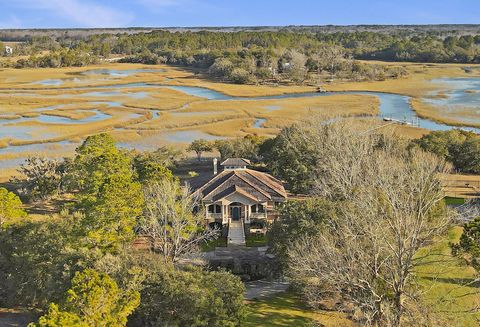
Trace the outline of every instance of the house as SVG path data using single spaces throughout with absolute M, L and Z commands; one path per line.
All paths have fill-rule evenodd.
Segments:
M 200 188 L 196 192 L 205 208 L 206 221 L 210 225 L 215 225 L 229 228 L 229 235 L 231 227 L 234 223 L 240 224 L 247 232 L 251 229 L 263 229 L 267 222 L 273 221 L 276 217 L 276 213 L 275 206 L 287 200 L 287 195 L 282 182 L 267 173 L 261 172 L 246 168 L 251 164 L 248 160 L 241 158 L 229 158 L 220 164 L 223 168 L 222 172 L 217 173 L 217 160 L 214 158 L 214 176 Z
M 6 55 L 12 55 L 13 53 L 13 48 L 9 46 L 5 46 L 5 47 L 4 51 Z

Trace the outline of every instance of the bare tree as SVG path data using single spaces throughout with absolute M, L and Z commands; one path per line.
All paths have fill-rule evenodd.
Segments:
M 326 45 L 321 47 L 317 53 L 312 56 L 313 60 L 317 63 L 317 74 L 319 74 L 321 70 L 325 69 L 330 72 L 331 79 L 333 80 L 333 77 L 340 66 L 346 59 L 344 50 L 342 47 L 334 45 Z
M 161 254 L 166 262 L 175 262 L 183 255 L 191 253 L 197 249 L 199 243 L 215 238 L 217 235 L 217 231 L 207 227 L 201 215 L 193 213 L 194 208 L 197 206 L 198 202 L 187 187 L 181 187 L 177 180 L 165 179 L 154 183 L 145 187 L 144 193 L 145 197 L 145 206 L 144 217 L 139 224 L 140 232 L 144 235 L 150 238 L 153 250 Z
M 62 180 L 65 175 L 65 170 L 68 162 L 64 160 L 52 159 L 41 157 L 28 157 L 18 170 L 20 177 L 13 178 L 12 181 L 21 185 L 20 193 L 25 195 L 34 200 L 45 200 L 61 192 L 62 184 Z
M 314 145 L 313 150 L 316 156 L 315 178 L 316 182 L 315 193 L 330 199 L 339 205 L 339 215 L 326 220 L 324 232 L 314 237 L 303 239 L 292 245 L 289 256 L 292 277 L 305 286 L 306 295 L 313 304 L 318 303 L 334 294 L 339 294 L 350 309 L 354 308 L 365 323 L 380 326 L 399 326 L 415 317 L 424 309 L 419 298 L 419 288 L 415 285 L 414 270 L 423 260 L 417 256 L 417 251 L 448 227 L 451 216 L 443 205 L 443 195 L 440 175 L 448 170 L 448 165 L 437 157 L 418 150 L 409 150 L 403 144 L 384 134 L 375 134 L 364 131 L 347 122 L 317 126 L 315 130 L 308 127 L 305 136 Z
M 284 69 L 292 80 L 296 82 L 302 82 L 306 79 L 307 70 L 305 65 L 307 61 L 307 57 L 302 53 L 295 50 L 289 50 L 285 56 L 287 61 L 284 65 Z

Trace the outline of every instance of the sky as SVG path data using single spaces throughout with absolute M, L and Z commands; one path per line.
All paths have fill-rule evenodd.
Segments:
M 257 26 L 312 25 L 397 24 L 480 24 L 480 0 L 314 0 L 163 0 L 0 0 L 0 28 L 74 28 L 97 27 L 178 27 L 213 26 Z

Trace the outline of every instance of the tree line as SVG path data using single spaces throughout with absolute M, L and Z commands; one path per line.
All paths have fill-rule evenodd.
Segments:
M 54 38 L 46 36 L 31 37 L 28 41 L 17 46 L 15 50 L 18 54 L 32 56 L 19 62 L 9 64 L 18 67 L 56 67 L 88 65 L 98 59 L 107 57 L 112 54 L 124 56 L 121 61 L 149 64 L 165 63 L 203 69 L 212 77 L 237 83 L 320 82 L 330 81 L 333 77 L 354 80 L 381 80 L 387 78 L 396 78 L 406 73 L 402 68 L 363 64 L 356 59 L 371 59 L 393 61 L 476 63 L 480 62 L 480 35 L 462 35 L 458 31 L 446 36 L 430 31 L 423 33 L 357 31 L 353 32 L 311 32 L 307 30 L 279 30 L 277 31 L 259 31 L 215 32 L 205 31 L 193 32 L 189 31 L 183 32 L 157 31 L 132 34 L 98 34 L 80 38 L 69 37 L 68 34 Z M 77 60 L 62 60 L 66 54 L 75 55 Z

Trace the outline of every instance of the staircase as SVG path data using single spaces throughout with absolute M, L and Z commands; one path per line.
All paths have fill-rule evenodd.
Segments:
M 246 246 L 245 239 L 245 235 L 244 230 L 243 221 L 234 221 L 232 220 L 229 225 L 228 234 L 228 239 L 227 246 Z

